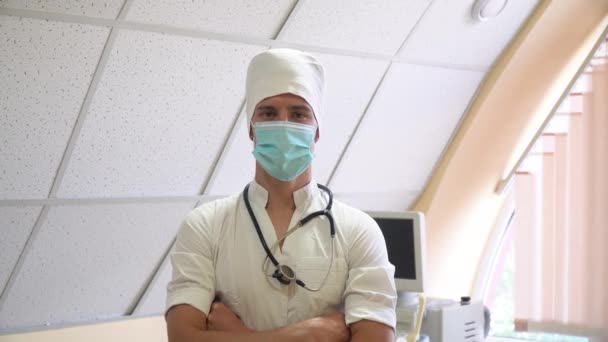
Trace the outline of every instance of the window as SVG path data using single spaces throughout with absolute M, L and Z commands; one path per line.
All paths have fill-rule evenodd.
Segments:
M 604 41 L 589 64 L 557 111 L 516 172 L 507 199 L 514 209 L 503 236 L 483 300 L 492 312 L 491 336 L 536 341 L 587 342 L 592 337 L 608 335 L 608 250 L 608 206 L 608 70 L 606 41 Z
M 514 322 L 514 294 L 515 258 L 514 245 L 512 229 L 512 219 L 509 222 L 495 262 L 493 275 L 488 286 L 485 296 L 484 301 L 492 313 L 490 336 L 532 341 L 558 342 L 589 342 L 588 338 L 555 334 L 543 333 L 524 333 L 515 331 Z

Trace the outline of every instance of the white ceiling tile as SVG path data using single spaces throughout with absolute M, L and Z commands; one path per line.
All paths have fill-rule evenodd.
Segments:
M 274 38 L 293 7 L 296 0 L 258 0 L 254 1 L 238 0 L 211 0 L 203 1 L 181 0 L 135 0 L 128 12 L 126 19 L 139 22 L 158 24 L 216 32 L 241 35 L 260 38 Z
M 320 138 L 316 147 L 316 155 L 313 161 L 313 175 L 316 181 L 326 183 L 356 125 L 389 63 L 382 61 L 323 54 L 315 54 L 325 68 L 327 88 L 322 112 L 321 121 Z M 243 112 L 231 141 L 226 148 L 225 155 L 218 165 L 206 193 L 212 195 L 225 195 L 241 191 L 248 182 L 253 179 L 255 167 L 255 160 L 251 153 L 253 149 L 253 144 L 249 138 Z
M 198 194 L 217 153 L 218 153 L 244 97 L 244 84 L 247 65 L 252 56 L 264 49 L 260 47 L 151 33 L 126 31 L 119 34 L 95 95 L 58 193 L 60 197 L 104 196 L 191 195 Z
M 0 262 L 0 292 L 7 282 L 12 271 L 40 213 L 41 207 L 0 207 L 0 249 L 1 253 Z
M 316 154 L 313 166 L 313 175 L 317 181 L 326 184 L 339 158 L 363 113 L 388 66 L 388 62 L 382 61 L 323 54 L 316 54 L 326 71 L 327 86 L 321 120 L 320 137 L 315 147 Z
M 85 206 L 60 206 L 51 208 L 28 254 L 0 312 L 0 329 L 5 330 L 116 317 L 123 316 L 171 243 L 181 222 L 194 203 L 154 203 L 150 204 L 108 204 Z
M 156 278 L 153 283 L 151 283 L 147 292 L 133 314 L 136 316 L 146 316 L 160 314 L 164 314 L 166 307 L 166 303 L 167 285 L 171 279 L 172 275 L 172 267 L 170 262 L 170 258 L 166 258 L 165 261 L 160 269 Z
M 0 89 L 0 162 L 0 198 L 40 198 L 47 197 L 57 169 L 109 32 L 107 28 L 102 28 L 7 16 L 0 16 L 0 78 L 2 82 Z
M 255 168 L 255 160 L 252 154 L 253 148 L 253 142 L 249 139 L 244 110 L 239 117 L 238 121 L 231 137 L 224 150 L 224 154 L 216 167 L 205 192 L 206 195 L 228 195 L 242 191 L 248 182 L 254 178 Z
M 116 18 L 125 0 L 97 0 L 93 1 L 89 0 L 0 0 L 0 7 L 6 7 L 31 10 L 78 15 L 107 18 L 112 19 Z
M 384 196 L 393 197 L 395 193 L 402 193 L 404 197 L 411 192 L 415 193 L 423 188 L 441 154 L 473 96 L 483 76 L 481 72 L 436 68 L 397 63 L 392 65 L 369 109 L 342 162 L 339 166 L 331 185 L 335 192 L 372 194 L 376 197 Z
M 381 1 L 371 0 L 358 1 L 340 0 L 302 0 L 298 5 L 294 14 L 288 21 L 280 36 L 280 40 L 333 48 L 363 51 L 371 53 L 395 54 L 428 5 L 431 0 L 385 0 Z
M 419 194 L 419 191 L 399 191 L 379 193 L 372 193 L 358 192 L 347 193 L 340 192 L 334 194 L 337 199 L 345 203 L 364 211 L 401 211 L 409 209 Z
M 399 54 L 400 56 L 412 61 L 440 64 L 473 66 L 474 67 L 489 67 L 506 46 L 537 4 L 536 0 L 509 1 L 505 9 L 499 16 L 484 22 L 479 22 L 472 19 L 471 12 L 473 1 L 435 0 L 410 37 Z

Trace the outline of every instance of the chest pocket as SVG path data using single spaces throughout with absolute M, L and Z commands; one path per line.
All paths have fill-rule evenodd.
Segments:
M 297 309 L 299 318 L 304 319 L 319 316 L 337 310 L 342 304 L 342 300 L 348 274 L 347 264 L 345 258 L 335 258 L 332 266 L 331 259 L 326 257 L 304 257 L 297 260 L 296 271 L 297 277 L 305 283 L 308 288 L 317 288 L 323 284 L 319 291 L 309 291 L 300 287 L 297 288 L 297 292 L 294 298 Z M 323 280 L 327 272 L 331 265 L 331 268 L 324 284 Z

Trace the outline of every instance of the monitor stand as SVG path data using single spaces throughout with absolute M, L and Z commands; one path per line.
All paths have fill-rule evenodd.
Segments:
M 397 294 L 398 294 L 396 310 L 397 322 L 397 327 L 400 332 L 411 332 L 414 328 L 417 314 L 418 306 L 418 293 L 412 292 L 402 291 L 398 291 Z
M 418 293 L 414 292 L 404 291 L 397 291 L 398 298 L 397 301 L 397 307 L 402 308 L 413 306 L 418 306 Z
M 396 309 L 397 325 L 395 335 L 395 341 L 405 342 L 405 337 L 415 330 L 415 324 L 417 316 L 418 306 L 419 301 L 417 292 L 399 291 L 397 293 L 398 296 Z M 424 336 L 420 336 L 418 340 L 420 342 L 429 342 L 428 337 Z

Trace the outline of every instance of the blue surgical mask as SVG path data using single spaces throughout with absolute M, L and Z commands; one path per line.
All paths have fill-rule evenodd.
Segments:
M 271 176 L 282 181 L 289 181 L 294 179 L 304 172 L 309 166 L 314 156 L 311 150 L 314 138 L 315 127 L 309 125 L 294 123 L 286 121 L 272 121 L 270 122 L 260 122 L 254 124 L 255 144 L 253 154 L 258 162 Z

